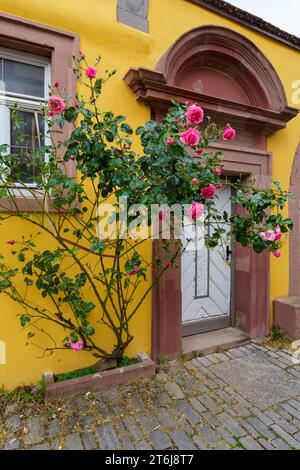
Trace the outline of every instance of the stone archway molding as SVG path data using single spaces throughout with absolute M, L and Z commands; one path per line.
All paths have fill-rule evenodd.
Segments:
M 181 102 L 191 100 L 202 106 L 209 115 L 220 123 L 230 123 L 237 128 L 239 137 L 233 142 L 225 145 L 223 141 L 213 144 L 211 150 L 221 150 L 224 156 L 224 175 L 243 177 L 253 176 L 262 180 L 269 180 L 272 174 L 272 156 L 267 150 L 267 136 L 286 127 L 287 122 L 298 114 L 298 110 L 289 107 L 280 78 L 264 54 L 248 39 L 229 29 L 217 26 L 208 25 L 191 30 L 180 37 L 167 51 L 162 57 L 154 70 L 142 68 L 130 68 L 123 79 L 133 91 L 137 101 L 150 107 L 153 119 L 160 121 L 171 105 L 170 100 L 175 99 Z M 270 322 L 270 291 L 269 287 L 270 269 L 269 255 L 265 253 L 258 255 L 248 248 L 243 248 L 238 245 L 235 251 L 235 293 L 234 300 L 237 326 L 253 338 L 268 335 Z M 152 356 L 155 360 L 161 356 L 177 357 L 181 354 L 182 340 L 181 270 L 179 261 L 177 269 L 171 269 L 163 276 L 153 294 L 152 305 Z M 207 69 L 215 71 L 216 79 L 211 94 L 193 87 L 196 69 L 200 79 Z M 226 87 L 237 99 L 227 99 Z M 222 77 L 226 78 L 226 86 L 222 85 Z

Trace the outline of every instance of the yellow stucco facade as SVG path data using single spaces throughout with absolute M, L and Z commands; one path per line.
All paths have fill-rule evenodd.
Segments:
M 136 102 L 132 92 L 123 81 L 123 77 L 130 67 L 154 68 L 159 59 L 178 37 L 192 28 L 204 25 L 217 25 L 224 26 L 240 33 L 251 40 L 269 60 L 277 72 L 284 86 L 289 106 L 297 107 L 292 100 L 293 90 L 292 83 L 299 78 L 299 51 L 214 13 L 184 0 L 149 0 L 149 35 L 118 22 L 116 18 L 117 0 L 53 0 L 49 3 L 38 0 L 0 0 L 0 11 L 12 14 L 57 28 L 76 33 L 80 39 L 80 47 L 90 61 L 99 53 L 103 56 L 102 68 L 106 69 L 117 68 L 117 74 L 104 90 L 102 98 L 103 109 L 126 115 L 134 128 L 150 118 L 150 109 Z M 10 388 L 26 383 L 35 383 L 45 371 L 51 370 L 57 373 L 92 364 L 96 360 L 85 353 L 79 354 L 67 351 L 62 353 L 58 352 L 51 356 L 42 359 L 38 357 L 39 353 L 33 346 L 25 346 L 26 334 L 21 328 L 16 314 L 20 313 L 20 307 L 1 296 L 0 301 L 1 308 L 0 323 L 0 340 L 6 343 L 6 365 L 0 363 L 0 385 Z M 287 124 L 287 128 L 271 136 L 268 140 L 268 149 L 273 155 L 273 178 L 281 181 L 284 188 L 288 189 L 294 156 L 299 142 L 300 115 Z M 129 355 L 144 351 L 151 354 L 151 297 L 149 297 L 140 313 L 133 322 L 132 329 L 135 338 L 128 351 Z M 288 295 L 289 285 L 289 248 L 286 242 L 282 258 L 278 260 L 272 257 L 271 264 L 271 285 L 270 304 L 274 298 Z M 9 253 L 6 241 L 11 238 L 11 233 L 17 239 L 21 237 L 24 227 L 15 221 L 11 221 L 0 227 L 1 239 L 1 251 Z M 107 345 L 111 339 L 107 337 L 103 340 Z

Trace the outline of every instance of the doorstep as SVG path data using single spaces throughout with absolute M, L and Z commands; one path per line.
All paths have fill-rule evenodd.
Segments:
M 230 327 L 225 329 L 203 333 L 183 338 L 182 343 L 182 351 L 184 356 L 191 357 L 195 354 L 207 354 L 228 349 L 233 347 L 242 345 L 248 343 L 250 340 L 249 336 L 245 333 L 237 328 Z

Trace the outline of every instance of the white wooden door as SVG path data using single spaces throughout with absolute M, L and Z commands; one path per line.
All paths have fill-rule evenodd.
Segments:
M 186 336 L 203 332 L 229 327 L 231 323 L 231 269 L 225 247 L 220 246 L 215 249 L 209 251 L 204 245 L 197 249 L 185 251 L 182 256 L 182 269 L 181 278 L 183 325 L 183 335 Z M 216 202 L 217 207 L 220 212 L 226 211 L 230 217 L 231 213 L 231 187 L 225 184 L 222 189 L 218 191 L 218 199 Z M 228 226 L 223 228 L 228 230 Z

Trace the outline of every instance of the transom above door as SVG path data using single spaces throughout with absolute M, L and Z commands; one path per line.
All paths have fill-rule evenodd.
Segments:
M 182 310 L 183 336 L 188 336 L 204 332 L 230 327 L 232 323 L 231 312 L 231 265 L 230 261 L 231 249 L 230 245 L 224 246 L 220 245 L 213 250 L 209 250 L 201 244 L 199 248 L 185 251 L 182 256 L 181 282 L 182 300 Z M 217 209 L 221 212 L 225 211 L 231 216 L 231 185 L 223 185 L 222 189 L 218 191 L 218 198 L 216 202 Z M 228 226 L 223 228 L 228 230 Z

